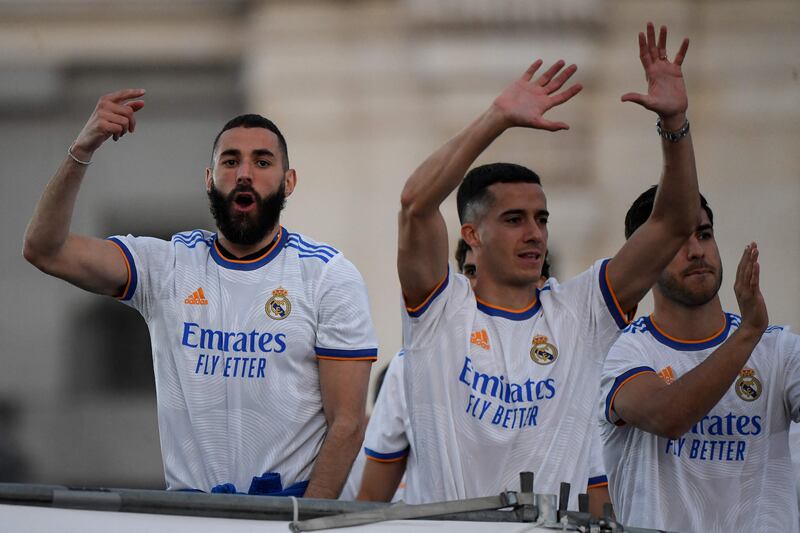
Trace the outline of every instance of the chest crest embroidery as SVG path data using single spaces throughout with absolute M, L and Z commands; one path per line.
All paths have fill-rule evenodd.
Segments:
M 745 367 L 741 372 L 735 383 L 735 393 L 742 399 L 749 402 L 758 399 L 761 395 L 763 388 L 761 381 L 757 378 L 753 369 Z
M 558 357 L 558 348 L 553 344 L 548 342 L 548 337 L 543 335 L 534 335 L 532 342 L 532 346 L 530 350 L 530 356 L 533 361 L 534 362 L 541 365 L 548 365 L 556 361 Z
M 265 305 L 265 311 L 268 317 L 272 318 L 274 320 L 282 320 L 288 317 L 292 308 L 290 300 L 288 298 L 288 291 L 280 287 L 272 291 L 272 297 L 268 299 Z

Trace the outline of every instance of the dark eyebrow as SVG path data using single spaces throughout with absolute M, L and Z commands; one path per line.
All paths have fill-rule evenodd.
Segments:
M 713 232 L 713 226 L 710 224 L 702 224 L 697 227 L 695 231 L 696 233 L 700 233 L 705 231 L 710 230 Z
M 230 148 L 232 149 L 227 149 L 221 152 L 218 157 L 221 158 L 227 156 L 233 156 L 238 157 L 242 154 L 241 153 L 238 149 L 236 149 Z
M 505 211 L 500 214 L 501 217 L 512 215 L 518 215 L 525 216 L 525 209 L 511 209 L 506 211 Z M 542 209 L 535 212 L 537 213 L 533 216 L 538 217 L 544 216 L 549 218 L 550 213 L 546 209 Z
M 268 149 L 264 148 L 260 148 L 252 151 L 252 154 L 257 157 L 270 157 L 274 158 L 275 154 Z M 227 156 L 241 157 L 241 151 L 234 148 L 223 150 L 219 155 L 220 158 Z

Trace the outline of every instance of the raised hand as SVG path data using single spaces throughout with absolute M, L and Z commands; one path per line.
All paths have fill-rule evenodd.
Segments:
M 555 63 L 543 74 L 533 81 L 533 76 L 542 64 L 542 60 L 538 59 L 530 66 L 521 77 L 505 89 L 495 100 L 493 105 L 501 114 L 507 127 L 524 127 L 554 131 L 570 128 L 566 123 L 547 120 L 543 116 L 546 111 L 567 101 L 577 94 L 583 87 L 579 84 L 575 84 L 562 91 L 558 92 L 569 78 L 576 72 L 577 68 L 574 64 L 564 68 L 565 63 L 562 59 Z
M 760 289 L 760 266 L 758 262 L 758 251 L 757 244 L 752 241 L 745 249 L 737 268 L 734 290 L 740 310 L 742 318 L 740 329 L 749 328 L 754 332 L 760 335 L 768 326 L 768 313 L 764 299 Z
M 135 130 L 136 125 L 135 112 L 143 108 L 145 104 L 141 98 L 146 92 L 142 89 L 126 89 L 104 95 L 99 100 L 91 116 L 81 131 L 72 147 L 73 154 L 88 161 L 94 151 L 102 145 L 108 138 L 112 138 L 116 141 L 127 133 Z
M 647 34 L 640 32 L 638 38 L 640 59 L 645 72 L 648 88 L 647 94 L 631 92 L 625 94 L 621 97 L 622 101 L 634 102 L 656 113 L 664 120 L 676 117 L 681 119 L 677 127 L 667 129 L 678 129 L 682 124 L 684 114 L 688 106 L 687 94 L 681 68 L 689 45 L 689 39 L 684 39 L 672 62 L 669 61 L 666 48 L 667 36 L 667 30 L 666 26 L 661 26 L 657 42 L 653 23 L 648 21 L 646 30 Z

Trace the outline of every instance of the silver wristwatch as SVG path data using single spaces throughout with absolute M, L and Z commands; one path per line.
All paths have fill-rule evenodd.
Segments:
M 688 119 L 686 119 L 684 123 L 680 129 L 676 131 L 668 131 L 663 129 L 662 125 L 662 121 L 660 116 L 656 124 L 657 133 L 663 138 L 668 141 L 673 143 L 677 142 L 687 135 L 690 127 Z

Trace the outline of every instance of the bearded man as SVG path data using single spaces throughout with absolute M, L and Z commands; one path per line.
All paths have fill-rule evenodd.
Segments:
M 161 445 L 167 489 L 337 498 L 364 435 L 363 412 L 371 363 L 378 355 L 364 281 L 353 265 L 336 249 L 279 226 L 280 213 L 298 178 L 289 165 L 286 141 L 274 123 L 258 115 L 240 115 L 226 124 L 213 143 L 211 167 L 206 169 L 205 185 L 219 233 L 200 230 L 178 233 L 168 241 L 148 237 L 120 236 L 101 239 L 69 233 L 70 221 L 79 187 L 94 152 L 111 136 L 115 141 L 136 128 L 136 112 L 144 107 L 144 89 L 126 89 L 103 96 L 42 195 L 25 235 L 24 257 L 41 270 L 91 292 L 115 297 L 141 312 L 150 330 L 156 384 Z
M 714 232 L 713 212 L 702 195 L 695 230 L 664 269 L 652 289 L 655 312 L 632 323 L 611 348 L 602 372 L 601 434 L 612 502 L 618 519 L 628 526 L 690 532 L 762 531 L 798 532 L 798 517 L 788 434 L 791 421 L 800 421 L 800 337 L 785 326 L 769 326 L 767 307 L 760 289 L 759 249 L 753 241 L 745 247 L 733 279 L 740 315 L 724 311 L 719 298 L 723 268 Z M 657 194 L 655 186 L 639 196 L 625 216 L 625 235 L 630 238 L 651 214 Z

